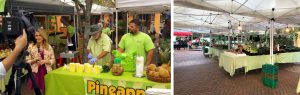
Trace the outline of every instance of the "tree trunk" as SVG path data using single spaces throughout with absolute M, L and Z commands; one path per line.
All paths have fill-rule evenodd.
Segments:
M 91 20 L 90 22 L 91 18 L 91 9 L 93 1 L 94 0 L 87 0 L 85 1 L 86 5 L 86 11 L 84 13 L 85 17 L 85 21 L 84 26 L 85 24 L 84 36 L 83 47 L 87 47 L 87 44 L 89 39 L 89 35 L 86 35 L 86 32 L 87 34 L 90 30 L 90 24 Z M 87 52 L 85 48 L 83 51 L 83 55 L 85 55 L 86 55 L 86 51 Z M 87 57 L 85 56 L 84 56 L 84 60 L 86 60 L 85 62 L 87 62 Z
M 77 11 L 78 17 L 78 21 L 77 23 L 79 24 L 79 28 L 78 30 L 82 31 L 82 24 L 85 28 L 84 27 L 84 32 L 80 34 L 83 34 L 84 35 L 83 42 L 83 55 L 86 55 L 86 51 L 85 47 L 87 47 L 88 40 L 89 36 L 85 34 L 90 31 L 90 24 L 91 20 L 90 22 L 91 16 L 91 9 L 93 2 L 93 0 L 85 0 L 85 4 L 86 4 L 85 6 L 82 4 L 81 3 L 79 0 L 74 0 L 72 1 L 76 4 L 75 5 Z M 84 19 L 81 19 L 80 15 L 80 11 L 82 10 L 84 17 Z M 86 56 L 83 56 L 84 62 L 87 62 L 87 60 Z

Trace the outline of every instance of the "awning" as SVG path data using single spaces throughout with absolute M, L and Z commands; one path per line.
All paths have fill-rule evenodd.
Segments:
M 115 12 L 115 8 L 111 8 L 106 6 L 101 6 L 104 4 L 98 4 L 101 2 L 96 1 L 98 2 L 94 2 L 92 5 L 91 13 L 94 14 L 101 14 L 106 13 L 113 14 L 111 13 Z M 60 1 L 72 6 L 75 6 L 75 2 L 74 4 L 73 0 L 60 0 Z M 85 2 L 83 1 L 79 1 L 84 5 L 85 5 Z M 83 13 L 82 10 L 79 12 Z M 75 11 L 76 13 L 76 10 Z
M 192 36 L 192 32 L 174 32 L 174 36 Z
M 7 9 L 10 13 L 12 7 L 12 9 L 13 11 L 24 10 L 32 12 L 34 12 L 34 14 L 55 15 L 70 14 L 74 14 L 74 7 L 70 5 L 69 5 L 57 0 L 7 0 Z
M 171 0 L 116 0 L 116 8 L 117 6 L 118 10 L 123 11 L 127 11 L 139 13 L 148 13 L 161 12 L 165 12 L 166 10 L 170 10 L 171 2 Z
M 264 31 L 270 27 L 270 18 L 275 18 L 274 29 L 280 29 L 286 27 L 300 27 L 300 1 L 298 0 L 174 0 L 174 17 L 177 19 L 174 19 L 174 28 L 180 29 L 192 29 L 200 31 L 207 30 L 211 30 L 212 33 L 229 31 L 230 25 L 234 30 L 232 31 L 238 31 L 237 27 L 242 25 L 242 30 L 249 31 L 249 30 L 258 31 Z M 274 7 L 274 13 L 272 10 Z M 185 30 L 183 31 L 189 31 Z

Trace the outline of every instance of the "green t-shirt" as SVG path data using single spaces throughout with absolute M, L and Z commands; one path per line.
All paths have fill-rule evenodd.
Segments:
M 72 37 L 75 33 L 74 27 L 70 25 L 67 27 L 67 28 L 69 35 L 69 37 Z
M 104 28 L 102 31 L 102 33 L 107 34 L 109 37 L 111 34 L 110 28 L 106 27 L 108 28 Z
M 96 41 L 93 37 L 90 38 L 88 44 L 87 49 L 90 50 L 91 54 L 92 52 L 93 57 L 97 57 L 98 56 L 104 51 L 111 52 L 111 47 L 112 41 L 106 34 L 102 33 L 100 38 Z M 105 64 L 110 62 L 110 61 L 111 56 L 109 52 L 107 55 L 96 62 L 97 64 L 103 66 L 101 65 L 105 65 Z
M 121 49 L 125 50 L 125 53 L 129 53 L 130 54 L 134 52 L 136 52 L 138 55 L 143 56 L 144 56 L 145 62 L 146 64 L 146 55 L 148 51 L 155 48 L 155 47 L 149 35 L 146 34 L 142 32 L 140 32 L 136 35 L 133 35 L 129 33 L 125 34 L 121 39 L 120 43 L 119 44 L 119 48 L 123 48 Z
M 5 4 L 6 0 L 0 0 L 0 12 L 4 12 Z

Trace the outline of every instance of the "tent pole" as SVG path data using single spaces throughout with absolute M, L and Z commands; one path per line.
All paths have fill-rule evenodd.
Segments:
M 72 44 L 75 45 L 75 48 L 79 47 L 77 45 L 77 29 L 75 21 L 76 21 L 75 14 L 74 12 L 73 19 L 73 24 L 75 33 L 74 37 L 75 35 L 75 43 Z
M 210 46 L 212 46 L 212 33 L 210 29 Z
M 190 45 L 192 49 L 193 38 L 193 34 L 192 33 L 191 41 L 191 45 Z
M 204 39 L 204 33 L 202 33 L 202 39 Z M 202 41 L 202 46 L 205 46 L 203 42 Z
M 273 39 L 274 31 L 274 19 L 271 20 L 271 25 L 270 38 L 270 64 L 274 65 L 272 64 L 274 64 L 273 61 L 273 41 L 274 37 Z
M 127 25 L 126 29 L 128 34 L 128 23 L 129 25 L 128 21 L 129 23 L 128 18 L 128 11 L 127 14 L 126 18 L 127 22 L 126 20 L 127 24 L 125 25 Z
M 118 47 L 118 12 L 116 7 L 116 50 Z
M 272 8 L 272 12 L 273 18 L 271 18 L 271 25 L 270 38 L 270 64 L 274 65 L 273 60 L 273 45 L 274 47 L 273 42 L 274 37 L 273 39 L 274 33 L 274 20 L 275 22 L 274 14 L 275 8 Z
M 229 50 L 231 46 L 230 47 L 231 44 L 231 39 L 230 38 L 232 30 L 231 28 L 228 34 L 228 50 Z

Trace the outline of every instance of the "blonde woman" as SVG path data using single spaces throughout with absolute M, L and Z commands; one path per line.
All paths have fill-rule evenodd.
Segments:
M 46 72 L 52 71 L 51 65 L 55 64 L 55 60 L 54 53 L 52 48 L 48 42 L 48 36 L 45 30 L 41 29 L 39 29 L 35 34 L 36 43 L 33 43 L 28 46 L 28 49 L 29 55 L 26 59 L 27 63 L 28 63 L 31 65 L 32 71 L 34 75 L 36 81 L 41 91 L 44 91 L 44 76 L 48 73 Z M 29 86 L 32 90 L 33 86 L 31 80 L 29 80 Z

